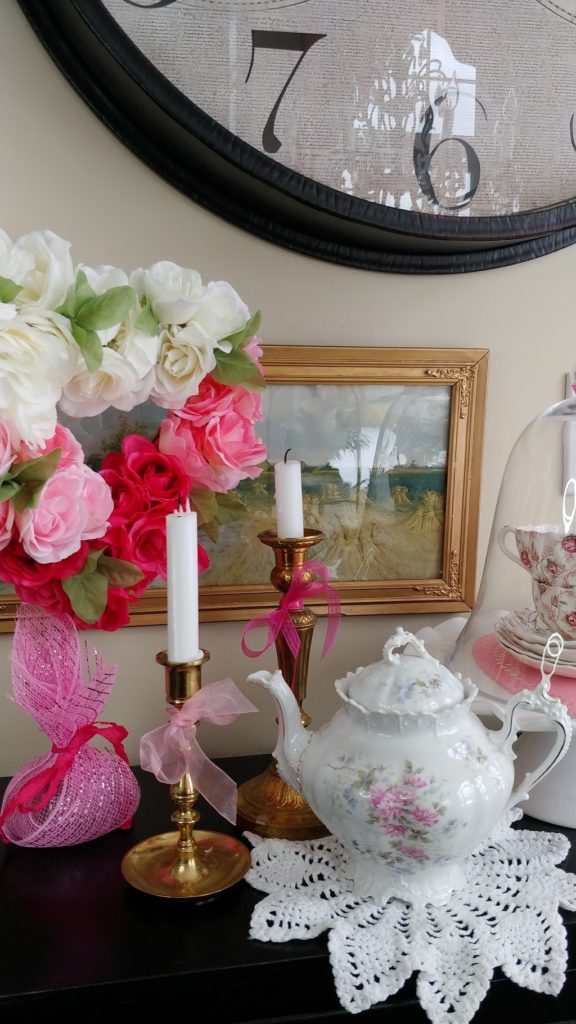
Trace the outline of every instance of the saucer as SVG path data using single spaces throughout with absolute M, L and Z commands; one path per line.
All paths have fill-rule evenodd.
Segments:
M 504 630 L 499 627 L 499 623 L 495 624 L 495 633 L 502 645 L 510 649 L 513 653 L 531 656 L 540 661 L 546 652 L 546 643 L 542 641 L 539 643 L 522 640 Z M 566 642 L 564 642 L 564 646 L 558 660 L 558 665 L 576 666 L 576 649 L 566 647 Z
M 542 657 L 528 653 L 522 650 L 505 643 L 500 637 L 497 637 L 499 644 L 514 657 L 524 664 L 537 669 L 541 669 L 542 663 Z M 568 663 L 559 659 L 554 675 L 559 676 L 576 679 L 576 661 Z
M 543 629 L 539 622 L 537 613 L 534 608 L 524 608 L 526 609 L 512 611 L 498 619 L 495 624 L 495 630 L 500 635 L 504 634 L 511 640 L 524 644 L 528 643 L 536 645 L 543 652 L 549 637 L 555 631 L 547 628 Z M 564 652 L 572 650 L 576 653 L 576 639 L 563 639 L 564 647 Z

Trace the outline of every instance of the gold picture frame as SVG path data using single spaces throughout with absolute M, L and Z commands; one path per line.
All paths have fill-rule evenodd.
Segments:
M 275 528 L 272 464 L 282 457 L 284 445 L 302 462 L 306 525 L 325 530 L 325 541 L 309 553 L 330 568 L 332 583 L 339 591 L 342 612 L 347 615 L 469 612 L 475 597 L 476 555 L 488 361 L 488 349 L 265 345 L 262 360 L 267 384 L 264 420 L 257 426 L 268 447 L 266 471 L 255 481 L 244 481 L 236 492 L 247 508 L 242 522 L 222 527 L 217 543 L 212 542 L 213 567 L 200 580 L 200 621 L 246 620 L 277 605 L 280 596 L 268 579 L 274 563 L 270 550 L 258 542 L 258 532 Z M 141 626 L 166 623 L 166 590 L 152 585 L 133 607 L 129 625 Z M 17 599 L 13 595 L 0 597 L 0 632 L 13 630 Z M 320 615 L 326 614 L 325 602 L 310 606 Z M 423 572 L 410 573 L 410 558 Z M 253 570 L 259 572 L 258 582 L 248 577 Z M 408 558 L 400 573 L 393 567 Z M 322 449 L 321 434 L 332 449 Z M 350 408 L 359 419 L 356 429 Z

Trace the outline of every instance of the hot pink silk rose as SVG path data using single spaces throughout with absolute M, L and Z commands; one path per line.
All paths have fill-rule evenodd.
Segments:
M 125 460 L 125 466 L 127 473 L 136 478 L 143 487 L 148 497 L 152 502 L 178 500 L 184 503 L 190 492 L 189 478 L 180 461 L 169 454 L 159 451 L 155 444 L 140 435 L 132 434 L 125 437 L 122 443 L 122 450 Z M 107 456 L 102 462 L 102 470 L 113 464 L 111 457 Z M 114 462 L 115 468 L 118 469 L 120 463 Z
M 110 525 L 104 537 L 102 542 L 107 549 L 107 553 L 113 557 L 128 562 L 132 561 L 132 550 L 129 535 L 125 525 L 118 523 Z M 140 595 L 150 584 L 154 580 L 154 575 L 151 571 L 147 573 L 139 566 L 143 574 L 142 579 L 130 585 L 128 594 L 129 598 L 136 597 Z
M 154 577 L 159 576 L 165 581 L 167 570 L 166 537 L 166 515 L 177 508 L 177 503 L 169 502 L 164 505 L 160 504 L 144 513 L 140 518 L 135 521 L 130 531 L 130 540 L 131 560 L 145 573 L 149 573 Z
M 135 521 L 150 507 L 150 502 L 144 486 L 140 478 L 127 468 L 124 453 L 116 452 L 106 455 L 100 474 L 110 488 L 114 503 L 114 509 L 110 519 L 111 525 L 118 526 Z
M 23 600 L 20 591 L 27 587 L 31 594 L 35 586 L 40 587 L 52 580 L 61 580 L 78 573 L 82 570 L 88 554 L 89 546 L 87 542 L 83 541 L 75 553 L 57 563 L 41 565 L 27 556 L 19 542 L 13 540 L 0 553 L 0 578 L 4 581 L 14 585 L 18 595 Z M 35 603 L 31 601 L 26 603 Z
M 42 489 L 37 507 L 27 509 L 15 517 L 24 551 L 37 562 L 46 564 L 61 561 L 79 549 L 82 540 L 94 539 L 104 535 L 114 506 L 110 490 L 103 479 L 86 466 L 72 465 L 50 477 Z
M 150 573 L 154 579 L 157 575 L 166 581 L 167 567 L 166 540 L 166 515 L 176 509 L 177 503 L 168 502 L 156 506 L 147 512 L 134 523 L 130 532 L 130 559 L 145 573 Z M 198 571 L 202 572 L 208 567 L 209 559 L 204 549 L 198 544 Z

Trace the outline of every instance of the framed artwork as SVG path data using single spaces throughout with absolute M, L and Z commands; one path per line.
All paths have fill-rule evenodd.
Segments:
M 281 346 L 264 346 L 263 367 L 268 386 L 263 395 L 263 421 L 256 427 L 267 448 L 267 460 L 258 479 L 244 481 L 230 495 L 231 501 L 216 539 L 199 538 L 209 553 L 210 567 L 200 578 L 200 621 L 245 619 L 277 605 L 280 596 L 269 580 L 274 561 L 270 549 L 259 540 L 258 533 L 275 528 L 274 465 L 291 448 L 290 457 L 301 461 L 306 526 L 322 531 L 323 537 L 309 555 L 327 566 L 332 583 L 338 590 L 344 615 L 469 611 L 475 598 L 475 570 L 488 354 L 486 349 L 454 349 Z M 108 410 L 102 417 L 65 423 L 78 434 L 89 460 L 96 466 L 104 451 L 115 447 L 132 417 L 138 414 L 138 430 L 153 435 L 164 412 L 150 403 L 127 415 Z M 146 625 L 166 622 L 166 596 L 164 587 L 152 585 L 135 606 L 130 624 Z M 12 629 L 16 598 L 8 593 L 0 599 L 0 629 Z M 321 615 L 327 610 L 322 602 L 310 605 Z
M 172 185 L 222 218 L 267 240 L 312 257 L 373 270 L 440 274 L 488 269 L 538 257 L 576 241 L 576 0 L 415 0 L 400 5 L 394 0 L 187 0 L 17 0 L 34 30 L 68 81 L 115 136 Z

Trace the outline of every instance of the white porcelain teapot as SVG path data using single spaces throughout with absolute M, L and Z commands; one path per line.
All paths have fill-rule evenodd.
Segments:
M 504 721 L 500 730 L 488 730 L 470 707 L 478 691 L 471 681 L 454 674 L 428 654 L 422 642 L 400 627 L 383 648 L 383 660 L 352 672 L 334 684 L 343 704 L 329 723 L 314 732 L 302 726 L 298 704 L 280 671 L 252 673 L 247 680 L 271 691 L 279 710 L 279 736 L 274 755 L 282 779 L 303 796 L 327 829 L 340 840 L 348 853 L 348 865 L 356 894 L 381 899 L 396 896 L 443 904 L 453 891 L 465 885 L 464 859 L 488 836 L 505 811 L 526 798 L 528 791 L 560 760 L 570 743 L 572 724 L 565 705 L 547 695 L 548 680 L 543 671 L 541 684 L 533 690 L 522 690 L 501 709 L 496 703 L 493 710 Z M 521 706 L 542 714 L 557 734 L 551 751 L 533 772 L 528 773 L 514 791 L 513 744 L 517 736 L 516 715 Z M 416 654 L 395 653 L 407 645 L 416 648 Z

